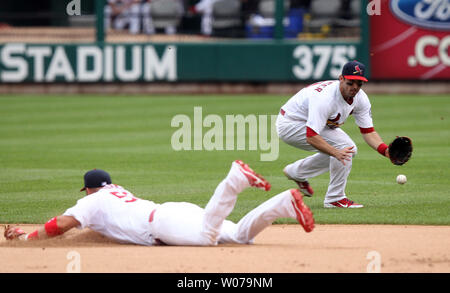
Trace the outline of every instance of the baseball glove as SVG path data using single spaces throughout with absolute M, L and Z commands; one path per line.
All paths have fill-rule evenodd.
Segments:
M 10 240 L 16 239 L 20 237 L 21 236 L 26 234 L 27 233 L 20 228 L 8 225 L 7 225 L 5 226 L 4 227 L 4 235 L 5 239 Z
M 412 154 L 413 148 L 411 139 L 409 137 L 401 136 L 402 137 L 397 137 L 390 143 L 388 151 L 389 153 L 389 157 L 391 161 L 394 165 L 402 165 L 406 163 L 410 158 Z

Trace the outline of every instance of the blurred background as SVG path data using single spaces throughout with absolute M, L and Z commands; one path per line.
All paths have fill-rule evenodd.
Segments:
M 152 41 L 156 39 L 169 40 L 198 40 L 197 36 L 228 38 L 265 39 L 276 37 L 281 38 L 305 39 L 330 37 L 345 38 L 354 38 L 359 36 L 361 21 L 360 17 L 361 7 L 361 0 L 280 0 L 281 9 L 277 10 L 277 0 L 105 0 L 101 1 L 85 0 L 66 1 L 56 0 L 39 1 L 17 0 L 15 1 L 1 1 L 0 6 L 0 20 L 3 30 L 2 41 L 17 41 L 42 42 L 47 40 L 54 42 L 78 42 L 95 41 L 96 20 L 99 12 L 104 12 L 105 36 L 107 41 Z M 276 21 L 281 17 L 283 24 L 283 32 L 277 36 L 275 32 Z M 69 15 L 67 9 L 72 9 L 74 15 Z M 95 11 L 102 7 L 104 11 Z M 173 35 L 164 39 L 164 35 Z
M 448 1 L 356 0 L 42 0 L 38 1 L 18 0 L 5 0 L 0 2 L 0 93 L 24 91 L 19 85 L 35 86 L 41 91 L 78 92 L 82 89 L 97 92 L 107 91 L 111 93 L 119 91 L 148 92 L 260 91 L 295 92 L 301 85 L 320 80 L 337 78 L 344 63 L 355 58 L 366 64 L 370 81 L 368 88 L 376 92 L 391 90 L 395 92 L 411 91 L 411 84 L 416 90 L 449 93 L 448 82 L 450 77 L 449 36 L 450 21 Z M 379 82 L 390 83 L 390 87 L 379 86 Z M 102 84 L 121 85 L 112 89 Z M 426 82 L 434 82 L 431 89 Z

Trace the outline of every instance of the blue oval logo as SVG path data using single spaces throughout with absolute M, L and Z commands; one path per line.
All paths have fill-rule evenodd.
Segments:
M 399 19 L 407 23 L 424 28 L 435 30 L 450 30 L 450 0 L 390 0 L 390 10 Z

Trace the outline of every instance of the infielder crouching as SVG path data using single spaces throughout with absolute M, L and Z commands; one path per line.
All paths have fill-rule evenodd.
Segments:
M 194 204 L 185 202 L 170 202 L 159 204 L 135 197 L 132 193 L 120 186 L 113 184 L 108 173 L 98 169 L 91 170 L 84 175 L 85 186 L 82 190 L 86 191 L 87 196 L 77 201 L 76 205 L 66 210 L 63 215 L 58 216 L 50 220 L 43 226 L 31 233 L 27 234 L 21 228 L 6 226 L 4 235 L 6 239 L 32 240 L 43 239 L 60 235 L 75 227 L 81 229 L 87 227 L 107 237 L 122 243 L 130 243 L 142 245 L 184 245 L 211 246 L 220 243 L 230 243 L 251 244 L 256 235 L 279 218 L 290 218 L 297 219 L 307 233 L 314 229 L 314 219 L 311 211 L 304 203 L 300 192 L 295 189 L 287 190 L 271 198 L 257 207 L 246 215 L 236 224 L 226 219 L 233 209 L 237 200 L 237 195 L 245 189 L 251 186 L 268 191 L 271 185 L 261 176 L 257 174 L 247 165 L 238 159 L 233 162 L 227 177 L 217 187 L 213 195 L 204 209 Z
M 365 66 L 357 61 L 350 61 L 344 65 L 339 80 L 321 81 L 304 88 L 288 100 L 281 108 L 276 123 L 278 135 L 283 141 L 292 146 L 308 151 L 313 151 L 317 153 L 285 166 L 283 171 L 287 177 L 297 183 L 301 192 L 305 195 L 311 197 L 314 192 L 307 179 L 312 178 L 330 171 L 330 179 L 324 202 L 324 208 L 360 208 L 364 206 L 349 200 L 346 195 L 345 190 L 352 165 L 352 160 L 357 151 L 356 145 L 353 141 L 340 127 L 351 114 L 354 118 L 366 143 L 383 156 L 389 157 L 389 149 L 375 130 L 372 119 L 370 102 L 368 96 L 361 88 L 364 82 L 368 81 L 365 76 Z

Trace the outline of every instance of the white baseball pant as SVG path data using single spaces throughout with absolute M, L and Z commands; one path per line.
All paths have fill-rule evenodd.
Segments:
M 292 146 L 308 151 L 315 151 L 317 153 L 295 162 L 286 166 L 284 170 L 293 179 L 302 181 L 322 174 L 329 171 L 330 173 L 330 179 L 328 189 L 323 203 L 331 203 L 346 198 L 345 190 L 347 182 L 352 166 L 352 160 L 345 162 L 345 165 L 335 158 L 319 151 L 309 144 L 306 140 L 306 121 L 294 120 L 280 114 L 277 118 L 276 124 L 278 136 L 286 143 Z M 353 146 L 354 156 L 356 155 L 357 149 L 356 145 L 353 141 L 342 129 L 338 128 L 333 129 L 326 127 L 319 133 L 323 139 L 332 146 L 338 149 Z
M 194 204 L 185 202 L 170 202 L 162 204 L 157 208 L 151 226 L 153 237 L 168 245 L 188 245 L 209 246 L 221 243 L 229 243 L 252 244 L 255 236 L 279 218 L 291 218 L 296 219 L 296 214 L 292 205 L 290 189 L 269 199 L 248 213 L 237 224 L 225 219 L 233 209 L 237 200 L 237 195 L 245 189 L 250 186 L 246 177 L 238 168 L 236 163 L 233 163 L 228 175 L 217 187 L 213 195 L 204 209 Z

